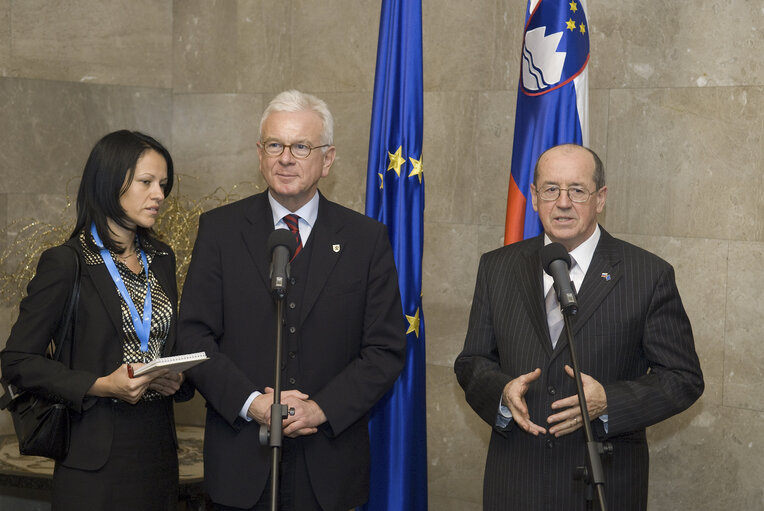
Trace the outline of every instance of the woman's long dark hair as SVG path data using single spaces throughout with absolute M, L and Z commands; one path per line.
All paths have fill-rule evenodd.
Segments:
M 89 231 L 91 224 L 95 223 L 96 229 L 105 247 L 119 254 L 128 247 L 119 246 L 107 224 L 108 218 L 120 226 L 127 229 L 126 214 L 120 203 L 120 198 L 132 183 L 137 163 L 145 151 L 152 149 L 164 157 L 167 167 L 167 183 L 164 189 L 165 197 L 169 196 L 173 183 L 173 164 L 171 156 L 165 147 L 153 138 L 137 131 L 119 130 L 106 135 L 95 144 L 85 165 L 79 188 L 77 199 L 77 221 L 70 238 L 78 236 L 82 230 Z M 138 226 L 139 235 L 149 234 L 150 230 Z

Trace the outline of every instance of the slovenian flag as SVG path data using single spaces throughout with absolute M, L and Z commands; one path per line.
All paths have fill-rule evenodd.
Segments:
M 364 509 L 368 511 L 406 510 L 427 511 L 427 476 L 425 374 L 425 334 L 422 310 L 422 277 L 424 186 L 422 151 L 423 129 L 423 85 L 421 0 L 382 0 L 370 134 L 366 194 L 366 214 L 386 224 L 395 258 L 406 328 L 407 350 L 405 367 L 391 390 L 380 400 L 372 411 L 369 428 L 371 444 L 370 498 Z
M 505 244 L 536 236 L 543 230 L 530 198 L 530 188 L 537 159 L 546 149 L 564 143 L 588 144 L 588 98 L 587 67 L 589 59 L 589 27 L 586 14 L 586 0 L 529 0 L 526 15 L 516 113 L 505 231 Z

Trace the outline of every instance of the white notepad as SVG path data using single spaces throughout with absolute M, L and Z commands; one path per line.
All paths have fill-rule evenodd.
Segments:
M 158 358 L 134 370 L 133 374 L 135 377 L 161 369 L 167 369 L 173 372 L 181 372 L 209 359 L 204 351 L 203 352 Z

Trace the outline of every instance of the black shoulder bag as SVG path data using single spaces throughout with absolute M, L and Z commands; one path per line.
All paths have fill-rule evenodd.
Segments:
M 69 409 L 55 397 L 18 389 L 3 379 L 1 381 L 6 393 L 0 398 L 0 409 L 8 409 L 11 414 L 21 454 L 46 457 L 58 460 L 64 459 L 68 453 L 70 432 L 70 424 Z M 54 342 L 48 348 L 48 356 L 54 360 L 60 360 L 64 347 L 72 344 L 80 286 L 80 258 L 75 250 L 75 277 L 72 293 L 67 303 L 60 327 L 54 337 Z

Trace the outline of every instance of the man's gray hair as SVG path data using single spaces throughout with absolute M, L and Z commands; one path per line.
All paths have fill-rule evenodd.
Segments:
M 280 93 L 270 101 L 263 114 L 260 124 L 260 136 L 262 139 L 264 124 L 269 115 L 276 112 L 292 112 L 311 111 L 317 114 L 322 121 L 323 127 L 321 136 L 320 145 L 333 145 L 333 130 L 334 124 L 333 117 L 325 102 L 315 96 L 295 90 L 289 90 Z M 324 153 L 328 148 L 323 148 Z

